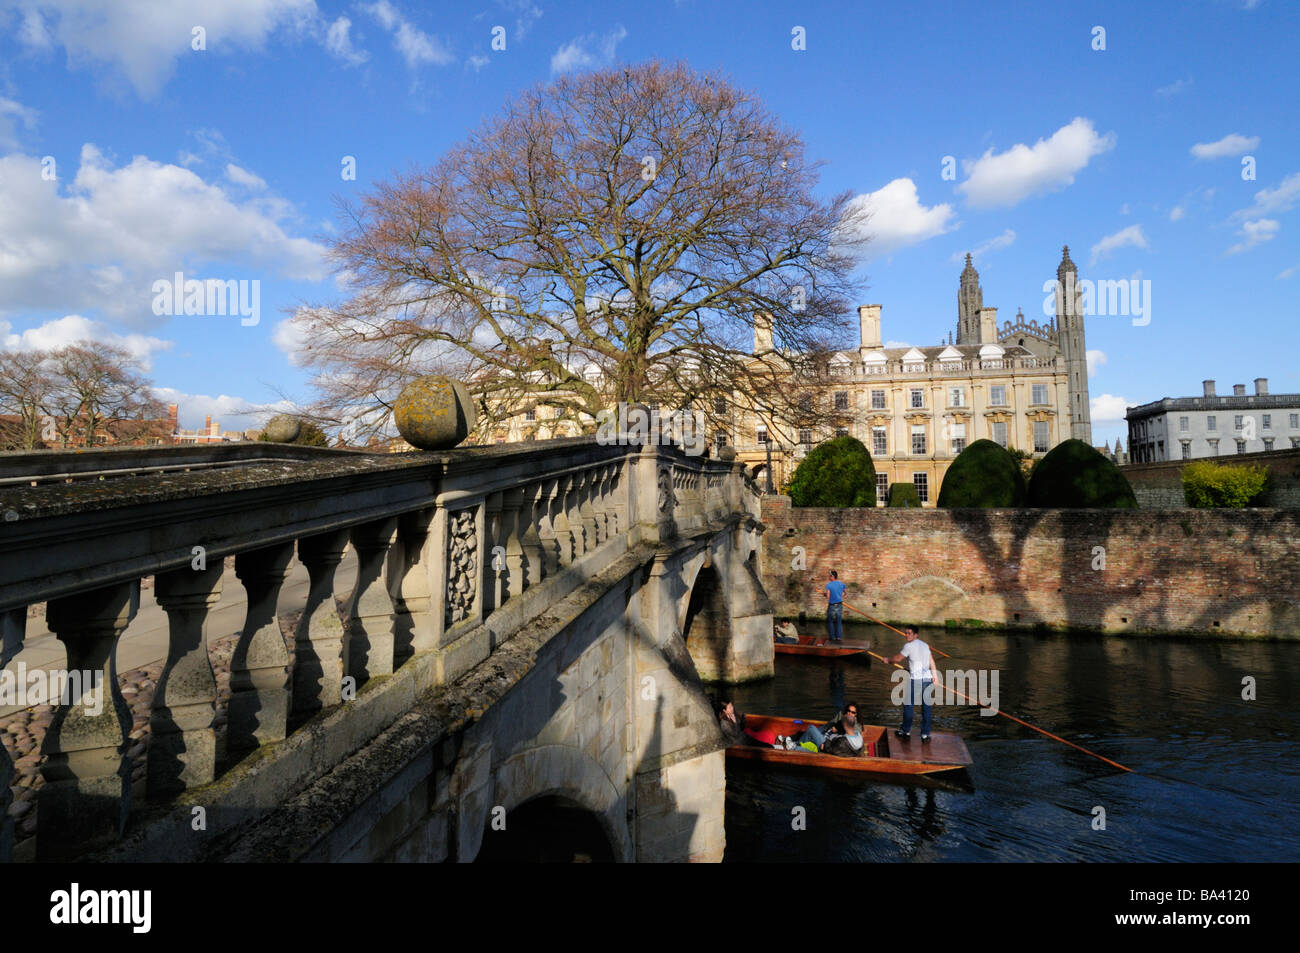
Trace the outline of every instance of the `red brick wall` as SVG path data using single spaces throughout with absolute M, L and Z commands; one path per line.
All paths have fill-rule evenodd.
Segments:
M 1300 510 L 1082 510 L 792 509 L 787 497 L 765 497 L 762 512 L 767 529 L 763 539 L 764 581 L 778 614 L 825 618 L 825 597 L 820 590 L 832 567 L 848 585 L 846 601 L 883 620 L 937 625 L 975 620 L 992 626 L 1068 628 L 1113 632 L 1224 634 L 1300 639 Z M 1093 548 L 1104 547 L 1104 569 L 1099 558 Z

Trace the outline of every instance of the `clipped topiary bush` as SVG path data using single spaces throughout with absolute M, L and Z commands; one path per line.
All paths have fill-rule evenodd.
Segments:
M 1057 445 L 1038 462 L 1028 485 L 1027 501 L 1029 506 L 1041 508 L 1137 508 L 1137 501 L 1127 479 L 1114 464 L 1086 442 L 1076 439 L 1069 439 Z
M 875 473 L 869 452 L 860 440 L 847 436 L 832 439 L 819 444 L 801 461 L 789 485 L 788 491 L 793 507 L 875 507 Z
M 915 484 L 911 482 L 897 482 L 890 485 L 888 507 L 920 507 L 922 504 Z
M 941 508 L 962 508 L 1019 507 L 1025 504 L 1027 486 L 1021 466 L 1009 451 L 991 440 L 981 439 L 972 443 L 962 451 L 946 471 L 936 505 Z
M 1200 461 L 1187 465 L 1182 472 L 1182 482 L 1187 505 L 1196 508 L 1241 508 L 1255 504 L 1267 489 L 1269 473 L 1265 467 L 1228 464 L 1219 464 L 1207 461 Z

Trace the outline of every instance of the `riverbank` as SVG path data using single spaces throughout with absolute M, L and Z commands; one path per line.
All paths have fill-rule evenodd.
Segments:
M 763 499 L 763 578 L 777 616 L 803 618 L 810 624 L 825 617 L 824 581 L 832 568 L 848 586 L 845 601 L 880 619 L 928 626 L 1152 636 L 1168 635 L 1300 641 L 1300 510 L 988 510 L 792 508 L 788 497 L 774 496 Z

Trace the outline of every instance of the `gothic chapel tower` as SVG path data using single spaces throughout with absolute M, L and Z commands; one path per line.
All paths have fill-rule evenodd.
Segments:
M 1089 396 L 1083 309 L 1076 268 L 1065 245 L 1061 262 L 1057 269 L 1056 302 L 1056 320 L 1058 340 L 1068 377 L 1069 420 L 1068 437 L 1081 440 L 1091 445 L 1090 402 Z M 1068 435 L 1062 426 L 1062 438 Z
M 978 273 L 972 264 L 972 255 L 966 254 L 965 266 L 960 276 L 959 295 L 959 317 L 956 344 L 960 345 L 971 344 L 975 345 L 980 344 L 980 311 L 983 307 L 982 294 Z

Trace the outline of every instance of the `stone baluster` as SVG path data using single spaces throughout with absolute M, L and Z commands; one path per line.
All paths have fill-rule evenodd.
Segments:
M 523 592 L 527 583 L 525 571 L 525 554 L 522 542 L 522 530 L 520 523 L 523 514 L 525 494 L 523 488 L 518 487 L 505 491 L 502 495 L 502 522 L 505 552 L 505 578 L 504 599 L 518 598 Z
M 587 552 L 587 541 L 582 519 L 581 506 L 583 491 L 584 473 L 580 471 L 570 475 L 565 500 L 566 515 L 572 539 L 571 556 L 572 561 L 576 561 Z
M 15 839 L 13 822 L 8 812 L 12 799 L 11 785 L 14 779 L 14 763 L 0 736 L 0 864 L 12 861 L 12 851 Z M 21 650 L 25 635 L 27 606 L 0 612 L 0 672 L 4 669 L 15 655 Z
M 558 548 L 560 566 L 567 566 L 572 563 L 574 556 L 574 535 L 567 512 L 569 491 L 572 484 L 572 476 L 564 476 L 557 479 L 551 521 Z
M 524 556 L 526 578 L 524 588 L 526 589 L 538 584 L 547 574 L 543 542 L 538 530 L 544 520 L 545 496 L 545 486 L 541 483 L 526 485 L 522 491 L 522 508 L 519 515 L 522 532 L 520 541 Z
M 584 554 L 593 551 L 602 540 L 597 531 L 597 520 L 593 500 L 597 492 L 598 473 L 596 469 L 587 469 L 582 472 L 581 477 L 582 481 L 579 497 L 579 513 L 585 539 Z
M 345 529 L 306 537 L 298 541 L 298 556 L 308 571 L 310 582 L 306 604 L 295 635 L 295 658 L 292 685 L 292 714 L 294 718 L 305 718 L 320 710 L 341 703 L 343 629 L 334 600 L 334 577 L 347 543 L 349 532 Z
M 279 593 L 288 574 L 293 554 L 293 543 L 284 543 L 236 555 L 235 572 L 245 589 L 247 600 L 245 624 L 231 658 L 227 738 L 228 751 L 244 751 L 285 738 L 289 707 L 288 665 L 290 658 L 280 627 L 277 611 Z
M 593 469 L 593 489 L 590 503 L 595 522 L 595 537 L 597 545 L 605 543 L 610 537 L 606 511 L 607 467 L 601 466 Z
M 624 467 L 626 463 L 621 462 L 613 466 L 611 471 L 610 492 L 611 503 L 610 508 L 612 516 L 614 534 L 622 534 L 627 532 L 629 525 L 626 499 L 623 489 L 625 482 L 623 478 Z
M 614 494 L 616 466 L 611 464 L 602 469 L 602 486 L 601 507 L 605 522 L 604 538 L 609 539 L 615 537 L 618 533 Z
M 126 582 L 48 601 L 46 623 L 66 649 L 66 675 L 83 679 L 89 672 L 90 690 L 77 697 L 64 696 L 55 712 L 41 748 L 44 759 L 40 770 L 44 781 L 38 796 L 37 860 L 62 860 L 93 845 L 120 837 L 130 810 L 131 765 L 126 755 L 132 720 L 116 678 L 115 650 L 119 637 L 134 616 L 139 604 L 139 582 Z
M 482 564 L 483 593 L 485 598 L 484 615 L 489 614 L 503 604 L 506 592 L 505 587 L 506 566 L 504 556 L 497 546 L 504 547 L 503 509 L 503 493 L 497 492 L 488 495 L 485 500 L 484 522 L 486 535 L 484 549 L 485 557 Z
M 150 798 L 169 798 L 189 788 L 210 782 L 217 774 L 217 734 L 212 725 L 217 713 L 217 680 L 208 657 L 208 612 L 221 597 L 221 576 L 225 561 L 219 558 L 203 569 L 182 568 L 160 573 L 154 579 L 154 596 L 167 614 L 167 654 L 149 715 L 149 759 L 147 791 Z
M 544 577 L 553 577 L 558 571 L 561 548 L 556 532 L 553 513 L 556 507 L 556 500 L 560 480 L 548 479 L 541 486 L 538 495 L 535 519 L 543 558 Z
M 397 517 L 389 517 L 354 526 L 351 532 L 351 541 L 358 558 L 357 579 L 348 605 L 349 627 L 343 646 L 343 672 L 354 679 L 358 688 L 372 677 L 393 673 L 395 652 L 393 622 L 394 606 L 385 584 L 384 575 L 386 561 L 396 535 Z
M 436 562 L 427 552 L 434 508 L 428 508 L 399 515 L 397 523 L 397 543 L 389 560 L 387 576 L 388 590 L 393 601 L 394 665 L 399 666 L 413 654 L 430 651 L 437 647 L 437 632 L 434 625 L 430 568 Z

